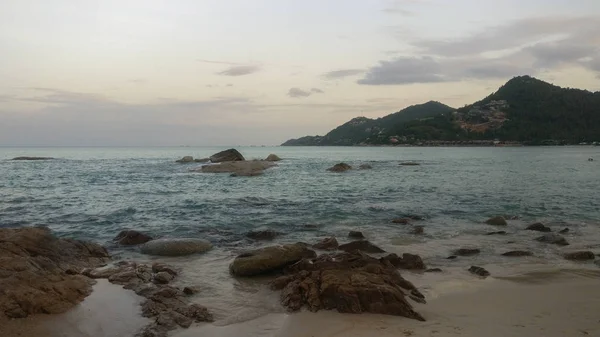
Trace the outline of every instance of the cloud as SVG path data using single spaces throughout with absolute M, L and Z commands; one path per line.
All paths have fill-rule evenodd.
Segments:
M 318 88 L 311 88 L 311 92 L 314 93 L 324 93 L 324 91 Z
M 201 59 L 196 60 L 199 62 L 215 64 L 235 65 L 243 65 L 240 63 L 233 62 L 219 61 L 211 60 Z
M 365 85 L 391 85 L 415 83 L 426 83 L 441 82 L 445 81 L 440 64 L 430 57 L 400 57 L 389 61 L 382 61 L 377 65 L 368 70 L 363 79 L 359 79 L 357 83 Z
M 322 77 L 328 80 L 342 79 L 343 78 L 351 76 L 358 75 L 364 73 L 364 70 L 358 69 L 340 69 L 342 70 L 337 70 L 328 72 L 323 74 Z
M 298 98 L 307 97 L 311 95 L 311 92 L 307 91 L 294 87 L 295 88 L 290 88 L 288 92 L 288 96 L 295 98 Z
M 259 66 L 249 65 L 243 65 L 239 66 L 233 66 L 225 70 L 218 73 L 219 75 L 230 76 L 242 76 L 252 74 L 259 71 L 261 69 Z

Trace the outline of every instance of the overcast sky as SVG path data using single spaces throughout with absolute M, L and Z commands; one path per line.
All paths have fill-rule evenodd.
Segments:
M 482 98 L 514 76 L 528 74 L 561 86 L 600 90 L 600 0 L 172 0 L 4 0 L 0 2 L 0 145 L 270 145 L 308 134 L 322 134 L 356 116 L 379 117 L 412 105 L 435 99 L 456 108 Z

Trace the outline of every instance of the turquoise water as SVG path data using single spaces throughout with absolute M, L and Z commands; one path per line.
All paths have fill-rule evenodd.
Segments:
M 407 275 L 430 296 L 457 287 L 457 283 L 468 286 L 474 279 L 464 270 L 472 264 L 484 266 L 495 275 L 508 275 L 528 266 L 546 265 L 555 268 L 579 267 L 559 257 L 568 249 L 600 249 L 600 147 L 574 147 L 465 148 L 317 147 L 255 147 L 238 149 L 248 158 L 263 158 L 272 152 L 283 158 L 279 165 L 258 177 L 231 177 L 227 174 L 206 174 L 190 171 L 201 164 L 184 165 L 173 162 L 183 156 L 206 157 L 223 148 L 0 148 L 0 227 L 47 225 L 59 235 L 94 240 L 107 246 L 117 258 L 145 259 L 133 248 L 122 249 L 110 241 L 123 228 L 137 229 L 158 237 L 194 237 L 209 239 L 216 247 L 207 254 L 167 260 L 185 270 L 178 283 L 199 285 L 203 290 L 197 301 L 213 310 L 222 325 L 281 310 L 276 295 L 259 282 L 233 280 L 228 274 L 227 265 L 240 250 L 271 243 L 250 241 L 244 234 L 256 228 L 271 228 L 283 233 L 274 243 L 303 241 L 311 243 L 333 234 L 343 243 L 350 229 L 360 229 L 372 241 L 390 252 L 421 254 L 428 266 L 444 268 L 445 274 L 411 274 Z M 565 247 L 544 245 L 533 240 L 539 233 L 522 230 L 533 221 L 544 222 L 556 230 L 569 227 L 567 238 L 573 245 Z M 483 234 L 497 229 L 482 223 L 493 215 L 515 216 L 519 219 L 509 221 L 506 236 L 487 236 Z M 425 235 L 411 235 L 411 226 L 393 224 L 389 220 L 407 214 L 424 216 L 425 220 L 414 222 L 425 227 Z M 326 172 L 327 168 L 341 161 L 357 166 L 365 162 L 373 166 L 372 170 L 355 170 L 341 174 Z M 482 248 L 482 254 L 466 259 L 446 260 L 451 250 L 466 246 Z M 516 259 L 501 258 L 501 252 L 514 249 L 532 250 L 536 257 Z M 55 156 L 53 161 L 9 161 L 13 156 Z M 417 161 L 421 166 L 398 166 L 402 161 Z

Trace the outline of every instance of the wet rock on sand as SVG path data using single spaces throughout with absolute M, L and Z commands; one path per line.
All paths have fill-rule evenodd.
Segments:
M 232 149 L 234 148 L 219 152 L 209 157 L 210 161 L 214 163 L 228 162 L 241 161 L 245 161 L 245 159 L 242 154 L 235 149 Z
M 533 256 L 533 253 L 529 251 L 524 251 L 516 250 L 514 251 L 509 251 L 502 254 L 502 256 L 511 257 L 520 257 L 529 256 Z
M 230 265 L 229 269 L 232 274 L 236 276 L 252 276 L 270 273 L 281 269 L 289 265 L 297 262 L 304 258 L 311 258 L 316 256 L 315 252 L 307 248 L 305 244 L 298 243 L 289 245 L 273 246 L 267 247 L 254 250 L 238 255 Z
M 358 251 L 362 251 L 368 253 L 384 253 L 385 251 L 370 242 L 366 240 L 360 240 L 358 241 L 353 241 L 349 243 L 345 244 L 339 246 L 339 250 L 345 251 L 347 252 Z
M 313 245 L 313 248 L 323 250 L 337 250 L 339 245 L 338 242 L 335 237 L 330 237 L 324 239 L 317 243 Z
M 493 217 L 487 220 L 486 221 L 487 224 L 495 226 L 507 226 L 507 223 L 505 218 L 501 216 L 495 216 L 497 217 Z
M 576 252 L 573 252 L 565 254 L 564 257 L 565 259 L 570 260 L 580 261 L 593 260 L 595 259 L 595 256 L 593 252 L 589 251 L 580 251 Z
M 439 268 L 433 268 L 425 270 L 425 272 L 437 273 L 442 272 L 443 272 L 443 270 Z
M 470 272 L 474 274 L 482 277 L 486 277 L 490 275 L 490 273 L 485 269 L 481 267 L 476 266 L 472 266 L 467 270 Z
M 541 223 L 535 223 L 526 227 L 526 230 L 542 232 L 551 232 L 551 229 Z
M 537 241 L 545 243 L 554 244 L 558 245 L 563 246 L 569 245 L 568 241 L 562 236 L 558 234 L 553 233 L 549 233 L 535 239 Z
M 384 260 L 379 260 L 359 252 L 353 253 L 325 254 L 311 260 L 305 259 L 287 268 L 286 275 L 275 279 L 271 284 L 272 289 L 277 290 L 281 289 L 281 303 L 291 311 L 296 311 L 305 306 L 311 311 L 328 310 L 336 310 L 342 313 L 361 313 L 365 312 L 401 316 L 423 321 L 423 316 L 416 312 L 406 298 L 408 297 L 420 302 L 424 302 L 423 296 L 412 283 L 406 280 L 398 273 L 397 269 Z
M 159 239 L 150 241 L 141 246 L 141 252 L 144 254 L 162 256 L 182 256 L 205 252 L 211 249 L 212 247 L 211 243 L 203 239 L 189 238 L 171 238 L 167 239 Z
M 152 240 L 152 237 L 143 233 L 133 230 L 123 230 L 112 240 L 121 245 L 137 245 L 145 243 Z
M 352 169 L 353 168 L 349 165 L 345 163 L 339 163 L 337 164 L 336 164 L 330 168 L 326 169 L 329 171 L 332 172 L 344 172 Z
M 480 253 L 480 249 L 474 248 L 461 248 L 456 250 L 451 254 L 458 256 L 471 256 L 476 255 Z
M 351 231 L 348 233 L 348 237 L 350 238 L 357 239 L 364 239 L 365 237 L 362 232 L 358 231 Z

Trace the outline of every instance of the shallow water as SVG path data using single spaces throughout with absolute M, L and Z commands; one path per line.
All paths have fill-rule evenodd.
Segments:
M 259 228 L 272 228 L 285 234 L 274 242 L 315 241 L 334 234 L 343 242 L 349 229 L 362 230 L 368 238 L 390 252 L 420 254 L 429 266 L 444 268 L 444 274 L 410 274 L 406 276 L 432 295 L 469 285 L 474 278 L 463 270 L 474 264 L 485 266 L 494 275 L 507 276 L 524 269 L 571 268 L 576 264 L 560 259 L 561 253 L 578 248 L 600 250 L 600 147 L 446 148 L 344 148 L 328 147 L 308 148 L 264 147 L 238 148 L 248 158 L 263 158 L 274 152 L 285 160 L 261 177 L 231 177 L 226 174 L 205 174 L 189 171 L 201 164 L 181 165 L 173 161 L 183 156 L 206 157 L 222 149 L 178 147 L 174 148 L 0 148 L 0 226 L 48 225 L 59 235 L 93 240 L 108 246 L 116 256 L 142 258 L 134 249 L 123 250 L 109 242 L 123 228 L 137 229 L 158 237 L 195 237 L 209 239 L 216 247 L 208 254 L 170 260 L 186 270 L 179 283 L 199 285 L 203 290 L 197 301 L 214 310 L 221 324 L 252 318 L 265 313 L 281 311 L 276 295 L 268 290 L 261 281 L 234 280 L 228 275 L 227 265 L 239 250 L 266 244 L 245 239 L 244 232 Z M 541 244 L 532 240 L 540 233 L 521 230 L 529 223 L 540 220 L 556 230 L 569 226 L 570 232 L 565 235 L 572 245 L 564 248 Z M 406 214 L 419 215 L 426 219 L 414 223 L 425 226 L 425 235 L 409 234 L 413 226 L 393 224 L 389 220 Z M 355 166 L 368 162 L 374 169 L 337 174 L 326 172 L 327 168 L 342 160 Z M 481 247 L 483 253 L 471 258 L 446 259 L 452 250 L 465 246 Z M 505 228 L 499 229 L 483 224 L 484 219 L 495 215 L 518 216 Z M 532 250 L 536 257 L 506 258 L 499 255 L 503 252 L 516 249 Z M 17 162 L 7 159 L 23 155 L 56 157 L 53 161 Z M 487 236 L 483 234 L 497 230 L 507 230 L 506 236 Z M 402 161 L 416 161 L 420 166 L 398 166 Z

